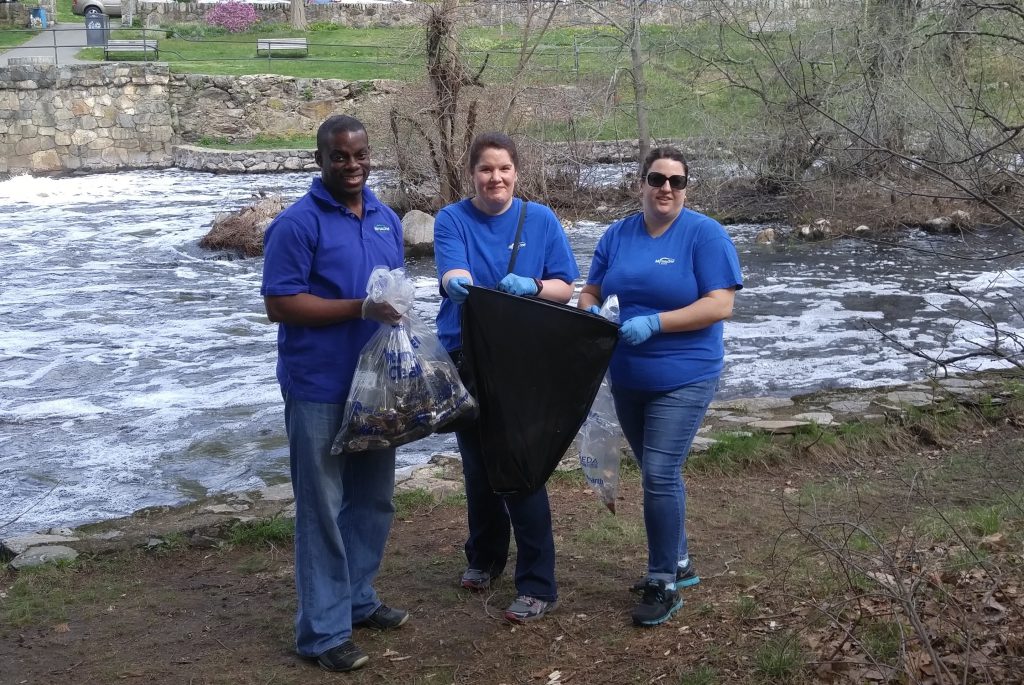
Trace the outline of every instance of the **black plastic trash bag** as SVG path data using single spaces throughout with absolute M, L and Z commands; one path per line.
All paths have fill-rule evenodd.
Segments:
M 492 489 L 499 494 L 526 494 L 543 486 L 572 442 L 586 417 L 605 373 L 618 338 L 618 326 L 601 317 L 568 306 L 534 298 L 516 296 L 472 285 L 463 308 L 462 330 L 463 354 L 472 374 L 480 413 L 477 423 L 483 457 Z

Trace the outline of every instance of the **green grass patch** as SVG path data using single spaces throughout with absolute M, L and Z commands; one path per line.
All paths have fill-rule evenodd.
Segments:
M 406 518 L 424 509 L 428 509 L 436 506 L 437 502 L 433 494 L 426 490 L 420 488 L 396 493 L 395 494 L 393 500 L 395 507 L 395 518 Z
M 774 462 L 780 457 L 771 434 L 757 432 L 748 434 L 742 433 L 728 433 L 714 436 L 716 441 L 707 451 L 691 455 L 686 464 L 686 470 L 698 473 L 730 473 L 754 465 L 763 465 Z
M 862 648 L 877 661 L 892 665 L 896 663 L 900 652 L 900 646 L 903 639 L 901 627 L 898 623 L 891 621 L 875 621 L 868 624 L 861 633 L 860 638 Z
M 581 487 L 586 486 L 587 482 L 582 470 L 578 469 L 564 470 L 556 469 L 552 474 L 549 481 L 554 484 L 561 484 L 576 487 Z
M 77 606 L 109 605 L 126 593 L 128 585 L 117 560 L 86 559 L 81 557 L 75 560 L 58 562 L 21 570 L 6 591 L 7 597 L 0 599 L 0 625 L 20 626 L 27 625 L 43 625 L 67 621 L 71 610 Z
M 701 665 L 696 668 L 685 673 L 680 678 L 679 685 L 714 685 L 720 681 L 716 670 L 707 665 Z
M 295 523 L 293 519 L 281 517 L 273 517 L 268 519 L 238 523 L 230 531 L 229 540 L 233 545 L 256 546 L 271 545 L 288 543 L 293 540 L 295 532 Z
M 19 46 L 28 41 L 40 32 L 36 30 L 8 28 L 0 31 L 0 49 L 7 49 Z M 18 56 L 15 52 L 13 56 Z
M 742 619 L 749 619 L 755 617 L 758 611 L 758 606 L 754 596 L 742 595 L 737 598 L 736 605 L 736 615 Z
M 770 639 L 757 649 L 754 656 L 755 664 L 755 674 L 761 678 L 762 682 L 779 683 L 794 683 L 803 669 L 804 663 L 803 655 L 796 635 L 790 634 L 777 636 Z
M 453 492 L 446 495 L 441 499 L 440 506 L 465 508 L 467 504 L 467 498 L 464 491 L 459 491 L 457 492 Z
M 629 520 L 609 514 L 598 517 L 591 527 L 577 532 L 574 537 L 577 544 L 602 549 L 618 549 L 626 547 L 635 547 L 645 545 L 646 532 L 641 522 Z
M 72 0 L 56 0 L 56 16 L 59 23 L 84 23 L 84 17 L 75 15 L 72 10 Z
M 1002 532 L 1009 533 L 1020 530 L 1023 522 L 1018 504 L 1024 497 L 1024 492 L 996 498 L 991 502 L 970 507 L 948 509 L 930 514 L 916 522 L 915 529 L 925 540 L 952 542 L 958 541 L 962 538 L 969 540 L 976 539 Z
M 250 141 L 234 141 L 226 137 L 214 136 L 204 136 L 195 142 L 196 146 L 216 149 L 223 148 L 229 148 L 234 150 L 243 149 L 283 149 L 314 150 L 316 146 L 315 135 L 297 134 L 285 134 L 277 135 L 259 134 Z

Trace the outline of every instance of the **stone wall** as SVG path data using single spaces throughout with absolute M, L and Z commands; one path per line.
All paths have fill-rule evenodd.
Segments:
M 51 64 L 27 63 L 0 69 L 0 173 L 50 173 L 164 167 L 175 164 L 173 145 L 208 138 L 233 142 L 248 141 L 260 134 L 312 134 L 327 116 L 349 112 L 365 120 L 373 136 L 379 135 L 375 122 L 384 121 L 379 112 L 397 84 L 383 81 L 351 82 L 329 79 L 307 79 L 279 76 L 218 76 L 170 74 L 167 65 L 115 63 L 55 66 Z M 275 158 L 253 162 L 257 170 L 292 170 L 294 162 Z M 217 170 L 238 171 L 247 158 L 216 162 Z M 196 156 L 187 154 L 183 158 L 191 169 Z
M 169 94 L 170 104 L 175 116 L 175 128 L 183 142 L 197 142 L 204 138 L 246 142 L 261 134 L 312 134 L 328 115 L 351 114 L 365 121 L 370 129 L 369 120 L 380 118 L 374 114 L 383 100 L 399 86 L 395 81 L 362 81 L 352 82 L 333 79 L 315 79 L 270 75 L 218 76 L 172 74 Z
M 308 23 L 327 22 L 354 28 L 396 27 L 421 25 L 424 9 L 421 5 L 411 3 L 327 4 L 307 4 L 304 12 Z M 212 5 L 195 2 L 149 2 L 139 0 L 139 13 L 145 26 L 164 26 L 177 23 L 201 23 Z M 261 21 L 287 23 L 289 19 L 289 8 L 287 4 L 270 2 L 256 7 L 257 14 Z
M 82 66 L 34 64 L 14 65 L 0 71 L 0 173 L 30 172 L 35 173 L 112 170 L 121 168 L 166 167 L 172 164 L 172 144 L 174 136 L 168 95 L 169 71 L 166 65 L 132 65 L 111 63 Z
M 23 4 L 16 2 L 10 2 L 6 3 L 0 3 L 0 27 L 23 28 L 28 26 L 30 8 Z

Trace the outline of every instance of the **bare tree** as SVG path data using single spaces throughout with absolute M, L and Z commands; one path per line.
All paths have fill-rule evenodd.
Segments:
M 624 47 L 628 48 L 630 59 L 630 67 L 624 71 L 617 71 L 616 76 L 626 72 L 630 77 L 634 98 L 634 109 L 637 125 L 637 135 L 639 143 L 639 158 L 642 162 L 650 149 L 651 139 L 649 120 L 649 109 L 645 71 L 646 58 L 644 52 L 642 31 L 643 17 L 643 9 L 647 0 L 627 0 L 626 5 L 628 12 L 625 19 L 620 19 L 607 12 L 604 7 L 585 0 L 579 0 L 579 4 L 583 5 L 603 18 L 618 31 L 618 39 Z

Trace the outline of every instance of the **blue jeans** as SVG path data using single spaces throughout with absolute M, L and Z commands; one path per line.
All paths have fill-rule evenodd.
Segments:
M 517 593 L 548 601 L 557 600 L 557 588 L 554 575 L 555 555 L 550 508 L 546 488 L 542 487 L 530 494 L 504 496 L 495 494 L 488 480 L 482 456 L 479 437 L 472 430 L 456 433 L 462 459 L 467 505 L 469 535 L 464 548 L 469 568 L 485 571 L 496 577 L 503 571 L 508 558 L 510 543 L 510 529 L 514 532 L 517 548 L 515 580 Z
M 612 387 L 612 392 L 620 425 L 641 469 L 644 494 L 644 517 L 648 543 L 648 577 L 675 583 L 675 571 L 680 560 L 687 558 L 688 548 L 685 525 L 686 497 L 682 469 L 694 438 L 717 388 L 718 376 L 669 391 L 646 391 Z
M 365 619 L 382 604 L 372 585 L 379 568 L 394 515 L 395 450 L 391 449 L 339 455 L 330 455 L 331 445 L 342 423 L 344 405 L 300 401 L 285 397 L 285 420 L 290 449 L 291 475 L 296 504 L 295 577 L 298 599 L 295 627 L 297 652 L 302 656 L 314 657 L 351 638 L 353 624 Z

